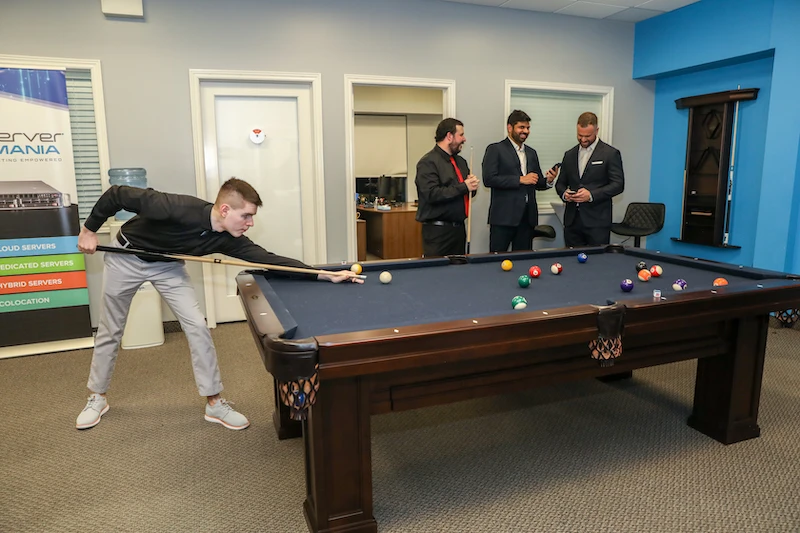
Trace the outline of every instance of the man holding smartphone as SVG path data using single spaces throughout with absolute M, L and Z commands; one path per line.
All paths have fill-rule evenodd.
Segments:
M 483 180 L 486 187 L 491 188 L 491 197 L 488 220 L 490 227 L 489 252 L 506 252 L 511 245 L 512 251 L 532 249 L 534 227 L 538 224 L 538 212 L 536 200 L 536 190 L 545 190 L 551 187 L 556 175 L 551 169 L 545 177 L 541 169 L 537 152 L 524 144 L 530 133 L 530 118 L 524 111 L 514 110 L 507 119 L 507 138 L 487 147 L 482 166 Z
M 561 173 L 555 186 L 558 194 L 566 204 L 564 216 L 564 239 L 566 247 L 596 246 L 609 243 L 612 220 L 612 198 L 624 191 L 624 175 L 620 151 L 597 138 L 598 121 L 595 113 L 587 112 L 580 115 L 577 125 L 577 137 L 579 144 L 565 153 L 561 168 Z

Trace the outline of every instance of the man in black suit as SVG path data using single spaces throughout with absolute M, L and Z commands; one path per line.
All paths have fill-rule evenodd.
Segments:
M 448 118 L 441 121 L 437 127 L 434 148 L 420 159 L 417 165 L 415 182 L 418 194 L 418 205 L 416 220 L 422 223 L 423 255 L 427 257 L 434 256 L 461 255 L 465 254 L 466 240 L 465 220 L 467 216 L 469 194 L 474 196 L 479 184 L 478 178 L 472 175 L 465 159 L 459 155 L 466 140 L 462 121 L 452 118 Z
M 490 252 L 505 252 L 511 244 L 512 251 L 532 249 L 533 231 L 538 222 L 538 212 L 535 193 L 537 189 L 544 190 L 551 186 L 555 173 L 547 180 L 543 175 L 536 151 L 524 144 L 530 132 L 530 118 L 524 111 L 514 110 L 507 119 L 507 127 L 508 137 L 502 141 L 489 145 L 484 156 L 482 167 L 484 185 L 491 190 L 491 197 L 488 220 L 490 227 L 490 237 L 489 248 Z
M 624 175 L 620 151 L 597 138 L 598 121 L 595 113 L 587 112 L 579 116 L 577 127 L 577 136 L 579 144 L 565 153 L 556 187 L 557 192 L 566 204 L 564 216 L 564 237 L 566 246 L 573 247 L 600 245 L 609 243 L 612 220 L 612 198 L 624 191 Z

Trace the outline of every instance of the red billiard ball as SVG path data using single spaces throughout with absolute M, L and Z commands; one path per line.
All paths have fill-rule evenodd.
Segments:
M 663 274 L 663 270 L 661 266 L 657 265 L 653 265 L 650 269 L 649 271 L 652 277 L 659 277 Z
M 533 265 L 529 270 L 529 275 L 533 278 L 537 278 L 541 275 L 541 271 L 540 267 Z
M 562 264 L 558 263 L 554 263 L 551 267 L 551 272 L 556 275 L 560 274 L 563 270 Z

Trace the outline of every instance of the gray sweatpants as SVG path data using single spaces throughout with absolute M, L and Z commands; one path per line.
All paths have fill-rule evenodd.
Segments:
M 104 259 L 104 305 L 97 333 L 89 378 L 87 386 L 93 392 L 104 393 L 108 390 L 132 300 L 141 285 L 149 280 L 178 319 L 188 340 L 196 384 L 201 396 L 212 396 L 221 392 L 223 388 L 213 342 L 188 274 L 182 262 L 146 262 L 133 255 L 116 253 L 106 253 Z M 122 247 L 114 238 L 111 246 Z

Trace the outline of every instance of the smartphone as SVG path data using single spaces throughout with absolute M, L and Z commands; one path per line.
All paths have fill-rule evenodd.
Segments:
M 550 169 L 555 172 L 556 171 L 562 166 L 562 163 L 558 162 L 560 163 L 557 163 Z

